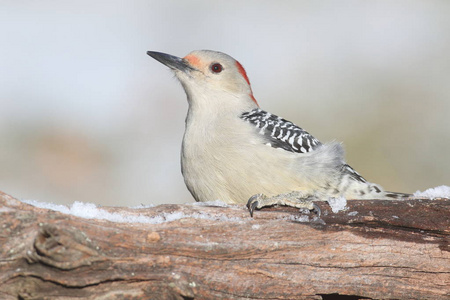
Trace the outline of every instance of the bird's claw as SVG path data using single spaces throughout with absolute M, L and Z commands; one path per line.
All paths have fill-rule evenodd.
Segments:
M 247 206 L 248 209 L 251 217 L 253 217 L 253 213 L 256 208 L 258 208 L 259 203 L 259 199 L 264 195 L 261 194 L 256 194 L 249 198 L 249 199 L 246 206 Z
M 315 212 L 318 218 L 320 218 L 321 214 L 321 210 L 319 206 L 314 203 L 313 204 L 313 209 L 311 211 Z
M 320 218 L 321 214 L 321 210 L 319 206 L 313 203 L 312 200 L 307 201 L 306 203 L 300 202 L 299 203 L 295 202 L 288 204 L 285 202 L 275 201 L 274 203 L 273 198 L 268 198 L 263 194 L 257 194 L 250 197 L 246 205 L 252 218 L 255 210 L 268 206 L 279 205 L 285 205 L 300 208 L 298 207 L 307 208 L 313 212 Z M 312 209 L 311 207 L 312 204 Z

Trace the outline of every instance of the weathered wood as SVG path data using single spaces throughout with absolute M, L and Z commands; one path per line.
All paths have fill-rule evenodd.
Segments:
M 341 294 L 341 299 L 375 298 L 412 299 L 439 299 L 450 298 L 450 201 L 445 199 L 393 201 L 348 201 L 348 210 L 333 214 L 327 203 L 318 203 L 323 213 L 320 219 L 312 215 L 300 215 L 296 209 L 281 207 L 256 211 L 252 220 L 245 207 L 213 207 L 194 205 L 162 205 L 151 208 L 138 209 L 103 207 L 104 211 L 143 218 L 154 223 L 115 223 L 103 220 L 85 219 L 28 205 L 0 192 L 0 299 L 285 299 L 331 299 Z

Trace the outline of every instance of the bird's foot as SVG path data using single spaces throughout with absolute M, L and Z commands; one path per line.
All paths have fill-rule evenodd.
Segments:
M 320 218 L 321 210 L 317 205 L 313 203 L 313 200 L 317 200 L 316 196 L 309 194 L 305 194 L 301 192 L 296 191 L 291 193 L 281 194 L 272 197 L 268 197 L 263 194 L 258 194 L 254 195 L 248 200 L 247 207 L 250 213 L 250 216 L 253 217 L 253 213 L 255 209 L 260 209 L 266 207 L 277 205 L 281 205 L 293 207 L 301 209 L 304 208 L 315 212 Z

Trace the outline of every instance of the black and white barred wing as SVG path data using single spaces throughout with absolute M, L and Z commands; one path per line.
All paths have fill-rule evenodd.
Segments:
M 293 123 L 275 115 L 269 113 L 260 109 L 255 109 L 253 110 L 242 114 L 241 118 L 253 125 L 259 130 L 259 134 L 263 135 L 266 140 L 268 145 L 275 148 L 281 148 L 287 151 L 301 153 L 305 153 L 313 151 L 316 148 L 322 144 L 319 141 L 307 132 Z
M 248 122 L 259 130 L 259 134 L 263 135 L 267 142 L 267 144 L 275 148 L 281 148 L 290 152 L 303 153 L 307 153 L 313 151 L 318 147 L 323 144 L 306 131 L 291 122 L 277 116 L 269 113 L 260 109 L 255 109 L 240 115 L 242 119 Z M 360 174 L 347 164 L 343 163 L 340 170 L 342 175 L 347 176 L 354 181 L 365 183 L 367 182 Z M 381 190 L 375 185 L 373 185 L 374 190 L 381 193 Z

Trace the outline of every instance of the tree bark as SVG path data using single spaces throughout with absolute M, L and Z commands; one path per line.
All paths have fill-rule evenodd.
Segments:
M 141 209 L 101 207 L 106 213 L 136 218 L 134 223 L 120 223 L 97 219 L 87 219 L 28 205 L 0 192 L 0 299 L 337 299 L 450 299 L 450 201 L 445 199 L 425 200 L 384 201 L 380 200 L 348 201 L 347 210 L 333 213 L 326 202 L 315 202 L 323 210 L 320 218 L 312 214 L 301 214 L 296 209 L 277 207 L 256 211 L 252 219 L 244 206 L 218 207 L 192 204 L 180 205 L 162 205 Z

